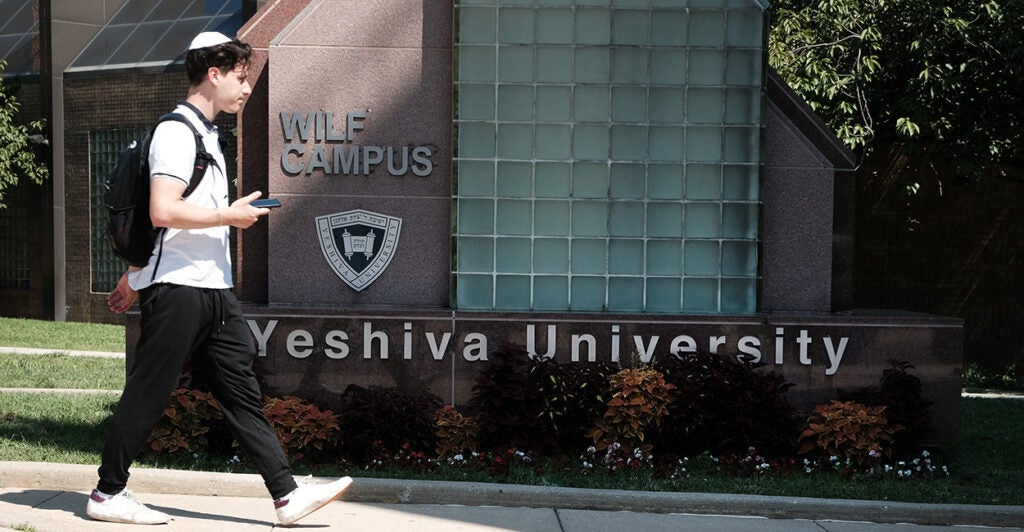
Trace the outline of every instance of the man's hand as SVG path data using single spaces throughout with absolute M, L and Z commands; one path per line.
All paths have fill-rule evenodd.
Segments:
M 259 208 L 249 205 L 252 201 L 259 198 L 262 194 L 260 191 L 256 191 L 244 197 L 240 198 L 233 202 L 229 208 L 221 210 L 223 223 L 229 225 L 244 229 L 249 227 L 258 221 L 259 217 L 267 214 L 271 211 L 266 208 Z
M 128 310 L 138 297 L 138 292 L 131 288 L 128 283 L 128 272 L 125 272 L 121 277 L 115 289 L 108 295 L 107 300 L 108 305 L 111 311 L 118 314 L 123 313 Z

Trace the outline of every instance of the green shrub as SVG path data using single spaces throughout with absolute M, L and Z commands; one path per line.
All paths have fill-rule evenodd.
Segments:
M 155 453 L 175 454 L 184 451 L 193 453 L 198 452 L 223 451 L 227 449 L 211 449 L 211 440 L 207 437 L 211 431 L 211 422 L 223 419 L 219 406 L 210 393 L 184 388 L 177 388 L 172 393 L 168 406 L 147 440 L 148 447 Z
M 827 458 L 837 457 L 845 462 L 854 466 L 871 466 L 892 455 L 893 434 L 904 427 L 890 424 L 885 414 L 886 406 L 869 407 L 860 403 L 833 401 L 827 405 L 819 405 L 808 419 L 808 427 L 800 436 L 801 445 L 800 454 L 817 454 Z
M 632 455 L 636 449 L 649 454 L 651 446 L 646 437 L 647 429 L 657 427 L 668 411 L 668 405 L 674 400 L 671 392 L 676 386 L 665 382 L 663 374 L 649 367 L 624 369 L 612 376 L 609 390 L 611 397 L 608 402 L 606 411 L 602 417 L 595 421 L 595 427 L 590 433 L 597 450 L 605 450 L 615 444 L 615 451 L 627 456 Z
M 431 396 L 406 394 L 394 389 L 366 388 L 349 384 L 342 396 L 342 405 L 338 410 L 339 432 L 339 449 L 343 457 L 358 464 L 367 464 L 373 461 L 388 458 L 400 452 L 432 455 L 436 448 L 434 413 L 443 405 L 439 400 Z
M 932 430 L 931 425 L 932 418 L 931 409 L 932 402 L 925 400 L 922 395 L 922 384 L 919 378 L 910 374 L 908 370 L 915 367 L 909 363 L 904 361 L 889 360 L 890 368 L 883 370 L 879 386 L 865 387 L 851 393 L 837 393 L 839 401 L 850 401 L 872 406 L 886 406 L 885 414 L 890 423 L 905 428 L 895 434 L 893 449 L 896 456 L 906 457 L 917 453 L 924 437 Z
M 761 365 L 737 361 L 733 358 L 709 354 L 698 354 L 684 357 L 669 356 L 659 359 L 655 366 L 676 389 L 673 393 L 675 400 L 668 406 L 668 413 L 652 439 L 656 453 L 667 459 L 697 456 L 707 452 L 715 456 L 746 455 L 752 447 L 760 454 L 770 456 L 793 456 L 802 421 L 784 395 L 791 386 L 778 374 L 760 372 Z
M 337 440 L 339 424 L 334 412 L 319 407 L 295 396 L 286 396 L 282 398 L 266 398 L 264 409 L 267 419 L 274 430 L 285 452 L 293 462 L 306 458 L 310 461 L 322 461 L 325 457 L 325 451 L 331 450 Z

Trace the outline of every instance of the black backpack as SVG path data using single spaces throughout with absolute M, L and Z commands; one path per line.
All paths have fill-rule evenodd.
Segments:
M 157 125 L 165 121 L 171 120 L 185 123 L 195 136 L 196 154 L 193 174 L 182 196 L 187 197 L 195 190 L 205 174 L 210 163 L 217 165 L 214 157 L 206 151 L 201 135 L 187 118 L 180 114 L 171 112 L 161 117 L 156 124 L 122 151 L 115 167 L 105 182 L 105 202 L 109 216 L 107 232 L 112 251 L 131 266 L 143 267 L 148 264 L 156 242 L 164 228 L 154 228 L 149 215 L 149 203 L 150 181 L 148 158 L 151 139 Z

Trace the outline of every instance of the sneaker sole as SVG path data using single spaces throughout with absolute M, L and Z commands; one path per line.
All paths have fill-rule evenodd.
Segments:
M 297 517 L 289 523 L 281 523 L 285 526 L 289 526 L 324 507 L 338 499 L 342 493 L 350 487 L 353 479 L 349 478 L 347 483 L 330 498 L 320 505 L 315 507 L 309 511 Z

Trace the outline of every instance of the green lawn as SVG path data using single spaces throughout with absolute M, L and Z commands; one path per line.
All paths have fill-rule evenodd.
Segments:
M 125 352 L 125 329 L 123 325 L 118 325 L 63 322 L 9 318 L 0 318 L 0 347 L 51 348 L 57 350 L 72 350 Z

